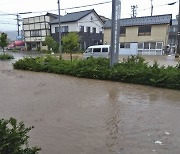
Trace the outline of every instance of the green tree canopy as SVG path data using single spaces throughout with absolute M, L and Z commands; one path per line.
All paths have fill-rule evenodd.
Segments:
M 8 45 L 7 36 L 7 34 L 6 33 L 2 33 L 0 36 L 0 48 L 1 46 L 5 55 L 5 53 L 4 48 Z
M 67 35 L 63 36 L 62 41 L 63 47 L 63 51 L 68 52 L 70 53 L 71 59 L 72 61 L 72 52 L 74 52 L 78 50 L 79 46 L 79 39 L 80 41 L 78 34 L 74 32 L 70 32 L 72 33 L 68 33 Z
M 45 39 L 45 43 L 48 47 L 48 49 L 49 51 L 52 47 L 52 49 L 55 53 L 55 50 L 58 50 L 58 44 L 51 36 L 47 36 Z

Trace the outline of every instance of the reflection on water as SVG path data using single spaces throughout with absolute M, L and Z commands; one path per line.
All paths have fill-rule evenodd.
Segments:
M 104 122 L 105 128 L 108 132 L 107 139 L 107 143 L 105 144 L 109 147 L 113 147 L 113 146 L 118 144 L 119 129 L 118 125 L 120 124 L 120 118 L 122 107 L 121 109 L 120 102 L 118 100 L 118 95 L 119 91 L 118 87 L 115 86 L 115 87 L 109 90 L 107 104 L 106 103 L 105 117 Z

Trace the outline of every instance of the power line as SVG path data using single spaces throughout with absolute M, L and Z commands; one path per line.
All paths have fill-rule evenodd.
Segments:
M 81 8 L 93 6 L 101 5 L 110 3 L 113 1 L 107 1 L 105 2 L 97 3 L 86 5 L 72 7 L 68 8 L 63 8 L 59 10 L 63 10 L 61 11 L 65 10 L 68 10 Z M 38 11 L 30 12 L 33 13 L 39 13 L 48 12 L 59 11 L 56 9 L 52 10 L 48 10 Z M 7 13 L 1 12 L 4 14 L 0 14 L 0 16 L 3 15 L 17 15 L 17 13 Z
M 86 5 L 78 6 L 67 8 L 62 8 L 61 10 L 65 11 L 63 10 L 68 10 L 82 8 L 93 6 L 101 5 L 110 3 L 113 1 L 107 1 L 105 2 L 97 3 Z M 1 14 L 0 15 L 1 16 L 9 16 L 14 15 L 12 16 L 17 16 L 17 13 L 8 13 L 0 11 L 0 13 L 3 13 Z M 180 1 L 175 1 L 175 2 L 163 4 L 155 6 L 153 7 L 155 8 L 164 6 L 168 5 L 172 5 L 179 2 Z M 33 13 L 39 13 L 48 12 L 59 11 L 56 9 L 52 10 L 48 10 L 38 11 L 30 12 Z M 148 8 L 137 10 L 140 11 L 145 11 L 151 9 L 149 6 Z M 121 14 L 123 15 L 130 14 L 128 13 L 123 13 L 125 14 Z

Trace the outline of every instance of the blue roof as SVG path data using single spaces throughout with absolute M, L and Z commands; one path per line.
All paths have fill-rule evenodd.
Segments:
M 143 25 L 152 25 L 167 24 L 172 24 L 172 16 L 171 14 L 168 14 L 164 15 L 150 16 L 140 17 L 130 18 L 120 19 L 120 25 L 123 27 L 140 26 Z M 111 26 L 111 20 L 109 20 L 105 23 L 104 28 L 110 28 Z
M 60 19 L 61 23 L 74 22 L 78 21 L 79 20 L 89 14 L 94 11 L 93 9 L 91 10 L 89 10 L 77 12 L 69 13 L 63 16 L 62 15 Z M 57 19 L 56 19 L 52 21 L 51 24 L 56 24 L 60 21 Z

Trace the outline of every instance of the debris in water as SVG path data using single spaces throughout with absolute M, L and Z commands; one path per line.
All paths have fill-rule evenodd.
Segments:
M 163 145 L 161 141 L 155 141 L 155 144 L 158 144 Z
M 170 135 L 170 133 L 169 132 L 165 132 L 166 135 Z

